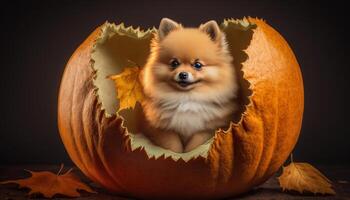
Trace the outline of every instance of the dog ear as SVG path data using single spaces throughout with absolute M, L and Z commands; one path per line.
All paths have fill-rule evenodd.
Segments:
M 181 25 L 174 21 L 168 18 L 163 18 L 160 23 L 158 31 L 159 39 L 161 40 L 172 31 L 180 27 L 181 27 Z
M 219 41 L 221 33 L 220 29 L 216 21 L 212 20 L 205 23 L 206 24 L 201 24 L 199 28 L 202 32 L 203 31 L 208 34 L 211 39 L 215 42 Z

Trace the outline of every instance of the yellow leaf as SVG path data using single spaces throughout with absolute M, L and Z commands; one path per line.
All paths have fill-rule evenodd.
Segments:
M 114 80 L 116 86 L 117 92 L 117 97 L 119 100 L 119 108 L 118 112 L 124 109 L 133 108 L 135 107 L 136 103 L 141 101 L 144 97 L 143 95 L 142 86 L 139 80 L 140 68 L 138 67 L 126 67 L 122 73 L 108 77 L 113 80 Z
M 90 187 L 83 183 L 69 170 L 65 174 L 59 175 L 63 167 L 61 164 L 61 168 L 57 175 L 49 171 L 35 172 L 26 170 L 32 174 L 32 176 L 24 179 L 12 180 L 0 182 L 0 184 L 14 183 L 19 185 L 21 189 L 23 187 L 32 189 L 29 193 L 29 195 L 38 193 L 42 194 L 45 198 L 52 198 L 55 194 L 59 194 L 64 195 L 70 197 L 81 197 L 77 190 L 84 190 L 91 193 L 95 193 Z
M 291 162 L 291 164 L 283 168 L 282 175 L 278 179 L 281 186 L 283 190 L 293 190 L 302 193 L 305 191 L 307 192 L 325 194 L 335 194 L 335 192 L 332 188 L 331 181 L 327 178 L 318 170 L 311 165 L 307 163 L 297 163 Z

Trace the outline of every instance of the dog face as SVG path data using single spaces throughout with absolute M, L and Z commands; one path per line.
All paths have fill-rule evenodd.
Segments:
M 153 44 L 151 60 L 146 66 L 145 80 L 144 83 L 149 89 L 152 85 L 153 90 L 168 92 L 190 93 L 201 93 L 205 95 L 209 95 L 214 94 L 224 87 L 231 87 L 234 83 L 234 72 L 232 64 L 232 58 L 227 52 L 227 48 L 224 36 L 215 21 L 210 21 L 202 25 L 198 28 L 184 28 L 178 23 L 166 18 L 161 21 L 159 28 L 158 36 Z

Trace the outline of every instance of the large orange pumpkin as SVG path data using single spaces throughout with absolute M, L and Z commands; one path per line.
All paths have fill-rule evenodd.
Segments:
M 83 173 L 97 183 L 118 194 L 133 197 L 155 199 L 191 199 L 195 198 L 206 199 L 227 197 L 239 194 L 264 182 L 280 168 L 292 150 L 298 138 L 301 126 L 303 110 L 303 84 L 300 69 L 293 52 L 280 34 L 262 20 L 251 18 L 240 20 L 225 20 L 221 25 L 222 31 L 226 33 L 231 52 L 235 60 L 235 66 L 242 72 L 240 76 L 241 90 L 240 94 L 241 112 L 235 117 L 227 130 L 218 130 L 211 140 L 190 152 L 179 154 L 157 147 L 140 134 L 133 133 L 137 119 L 134 110 L 117 113 L 118 102 L 113 81 L 106 78 L 106 76 L 120 73 L 124 67 L 130 66 L 129 59 L 143 66 L 149 53 L 149 43 L 156 31 L 154 28 L 144 31 L 130 27 L 125 28 L 123 24 L 118 25 L 107 23 L 97 28 L 80 46 L 71 57 L 66 67 L 59 92 L 58 115 L 58 123 L 61 137 L 70 157 Z

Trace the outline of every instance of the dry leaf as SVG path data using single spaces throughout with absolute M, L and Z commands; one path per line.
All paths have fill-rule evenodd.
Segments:
M 140 84 L 139 78 L 140 68 L 138 67 L 128 67 L 124 69 L 124 70 L 121 74 L 115 75 L 108 77 L 113 80 L 114 80 L 116 87 L 118 95 L 117 96 L 119 100 L 119 108 L 118 112 L 124 109 L 133 108 L 135 107 L 136 103 L 137 102 L 141 102 L 144 97 L 143 95 L 141 83 Z
M 335 194 L 335 192 L 332 188 L 331 181 L 327 178 L 318 170 L 311 165 L 307 163 L 297 163 L 291 162 L 291 164 L 283 168 L 282 175 L 278 179 L 281 186 L 283 190 L 294 190 L 303 193 L 304 191 L 308 192 L 324 194 Z
M 1 184 L 14 183 L 18 184 L 22 188 L 30 188 L 29 196 L 36 193 L 41 193 L 44 197 L 48 198 L 52 198 L 56 194 L 61 194 L 70 197 L 81 197 L 77 190 L 84 190 L 91 193 L 95 193 L 90 187 L 83 183 L 69 170 L 65 174 L 59 175 L 59 174 L 63 168 L 63 165 L 61 165 L 61 168 L 57 174 L 48 171 L 36 172 L 25 170 L 32 174 L 32 176 L 28 178 L 24 179 L 12 180 L 0 182 Z

